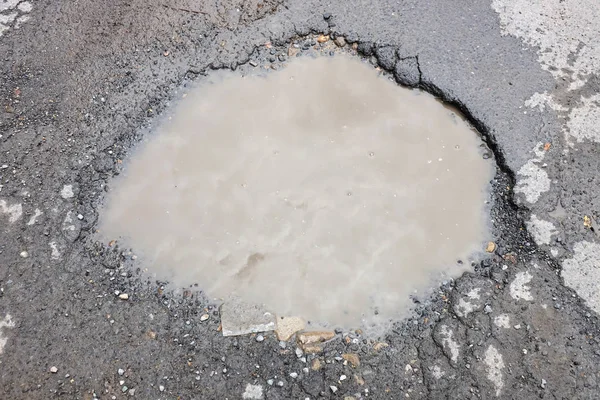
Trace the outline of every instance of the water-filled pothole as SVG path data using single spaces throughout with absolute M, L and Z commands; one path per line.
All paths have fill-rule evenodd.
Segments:
M 293 60 L 286 68 L 263 77 L 231 77 L 194 89 L 178 106 L 172 118 L 133 155 L 122 177 L 116 181 L 101 219 L 101 232 L 108 237 L 119 237 L 141 254 L 149 271 L 182 287 L 196 282 L 212 297 L 226 298 L 233 294 L 253 303 L 262 303 L 280 315 L 297 315 L 306 319 L 336 326 L 353 327 L 398 318 L 408 310 L 411 293 L 425 291 L 440 281 L 440 275 L 458 276 L 469 263 L 456 263 L 477 251 L 487 236 L 485 199 L 494 170 L 492 162 L 483 158 L 482 142 L 466 122 L 425 93 L 399 87 L 356 58 L 340 57 Z

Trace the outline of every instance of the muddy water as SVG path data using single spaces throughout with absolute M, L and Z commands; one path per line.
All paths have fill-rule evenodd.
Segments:
M 410 294 L 424 292 L 444 275 L 456 276 L 467 268 L 456 263 L 479 249 L 486 238 L 485 199 L 493 170 L 491 162 L 482 158 L 481 141 L 465 122 L 428 95 L 395 86 L 369 66 L 355 59 L 335 57 L 292 61 L 286 68 L 263 77 L 233 77 L 197 88 L 182 101 L 172 117 L 132 157 L 123 176 L 114 183 L 101 219 L 101 233 L 107 238 L 121 237 L 123 243 L 142 253 L 145 266 L 157 276 L 184 287 L 197 282 L 210 296 L 224 298 L 234 294 L 252 302 L 263 303 L 280 315 L 296 315 L 337 326 L 354 327 L 399 317 L 408 310 Z

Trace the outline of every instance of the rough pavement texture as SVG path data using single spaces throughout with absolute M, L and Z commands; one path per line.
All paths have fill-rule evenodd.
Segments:
M 599 267 L 599 159 L 598 36 L 599 6 L 592 0 L 567 0 L 538 6 L 526 1 L 347 1 L 328 4 L 311 1 L 195 1 L 161 2 L 147 1 L 77 2 L 0 0 L 0 373 L 0 397 L 20 399 L 77 398 L 207 398 L 283 399 L 364 397 L 381 398 L 598 398 L 600 352 L 597 341 L 599 292 L 590 288 Z M 218 68 L 282 67 L 292 41 L 306 54 L 333 45 L 330 41 L 317 45 L 311 32 L 344 36 L 348 49 L 355 42 L 359 53 L 406 85 L 423 87 L 459 107 L 484 134 L 499 164 L 491 213 L 499 250 L 457 281 L 446 283 L 428 299 L 417 300 L 414 318 L 398 322 L 391 333 L 377 344 L 354 333 L 340 333 L 318 357 L 297 354 L 291 342 L 284 349 L 272 333 L 259 342 L 253 337 L 224 338 L 219 331 L 218 309 L 193 290 L 166 292 L 162 283 L 145 280 L 129 251 L 93 240 L 97 206 L 132 146 L 141 139 L 188 83 Z M 360 366 L 344 362 L 343 353 L 358 354 Z

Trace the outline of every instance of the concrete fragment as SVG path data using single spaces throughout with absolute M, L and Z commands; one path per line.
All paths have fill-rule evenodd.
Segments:
M 261 332 L 271 331 L 276 329 L 276 324 L 275 315 L 269 312 L 261 306 L 246 303 L 237 298 L 229 301 L 223 304 L 220 309 L 222 329 L 223 336 L 233 336 Z
M 280 341 L 288 341 L 295 333 L 304 329 L 305 324 L 303 319 L 299 317 L 278 317 L 277 322 L 276 335 Z

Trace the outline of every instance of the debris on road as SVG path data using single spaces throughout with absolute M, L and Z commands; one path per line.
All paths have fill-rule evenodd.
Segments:
M 492 253 L 496 250 L 496 246 L 497 247 L 495 243 L 490 241 L 490 242 L 487 243 L 486 248 L 486 252 L 491 253 Z
M 272 331 L 276 329 L 276 324 L 275 315 L 258 305 L 252 305 L 244 302 L 239 299 L 235 298 L 223 304 L 220 309 L 222 329 L 223 336 L 235 336 L 261 332 Z
M 305 324 L 303 319 L 299 317 L 278 317 L 277 322 L 276 335 L 280 341 L 288 341 L 295 333 L 304 329 Z

